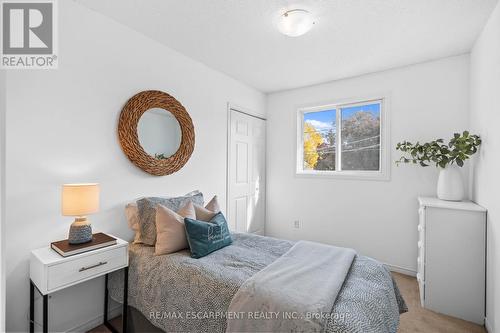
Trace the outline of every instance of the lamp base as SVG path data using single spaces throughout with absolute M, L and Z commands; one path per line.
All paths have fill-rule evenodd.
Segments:
M 90 222 L 88 221 L 86 217 L 77 217 L 70 227 L 68 239 L 69 244 L 80 244 L 92 241 L 92 230 Z

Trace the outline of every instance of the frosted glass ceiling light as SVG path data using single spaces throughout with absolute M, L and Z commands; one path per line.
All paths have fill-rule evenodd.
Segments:
M 291 37 L 295 37 L 300 36 L 306 33 L 311 29 L 314 24 L 314 20 L 310 12 L 306 10 L 300 9 L 293 9 L 295 10 L 290 10 L 282 14 L 278 22 L 278 28 L 280 32 L 286 35 Z

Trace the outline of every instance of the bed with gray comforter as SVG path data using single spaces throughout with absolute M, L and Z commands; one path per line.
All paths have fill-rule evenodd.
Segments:
M 167 255 L 155 256 L 153 247 L 134 244 L 129 247 L 129 304 L 140 312 L 155 326 L 167 332 L 226 332 L 228 319 L 233 320 L 239 314 L 231 311 L 230 305 L 234 297 L 246 282 L 287 253 L 294 246 L 295 242 L 250 234 L 242 234 L 234 233 L 233 244 L 200 259 L 191 258 L 188 250 Z M 327 314 L 321 314 L 322 332 L 397 332 L 400 313 L 406 312 L 407 308 L 391 275 L 387 268 L 377 261 L 367 257 L 355 255 L 344 281 L 337 293 L 331 309 Z M 122 302 L 123 274 L 118 273 L 110 275 L 110 296 L 118 302 Z M 253 314 L 255 320 L 269 321 L 270 311 L 263 310 Z M 322 287 L 320 278 L 315 278 L 319 291 Z M 325 285 L 329 282 L 325 276 Z

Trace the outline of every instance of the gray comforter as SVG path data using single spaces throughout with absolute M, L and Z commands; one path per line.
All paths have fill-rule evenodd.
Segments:
M 284 254 L 293 246 L 294 242 L 249 234 L 233 234 L 233 244 L 200 259 L 191 259 L 187 250 L 168 255 L 155 256 L 153 247 L 138 245 L 130 245 L 129 280 L 129 304 L 137 309 L 156 326 L 168 332 L 225 332 L 227 317 L 234 315 L 227 311 L 234 295 L 245 281 Z M 399 324 L 399 314 L 406 311 L 406 306 L 388 270 L 379 262 L 363 256 L 356 256 L 332 309 L 326 320 L 325 332 L 396 332 Z M 122 301 L 122 274 L 118 273 L 110 276 L 110 296 L 118 301 Z

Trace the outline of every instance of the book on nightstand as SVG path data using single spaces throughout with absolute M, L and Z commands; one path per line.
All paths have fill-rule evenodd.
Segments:
M 67 239 L 51 243 L 51 248 L 60 254 L 61 256 L 66 257 L 101 248 L 113 245 L 117 243 L 116 239 L 106 234 L 102 233 L 97 233 L 92 235 L 92 239 L 90 242 L 79 244 L 70 244 Z

